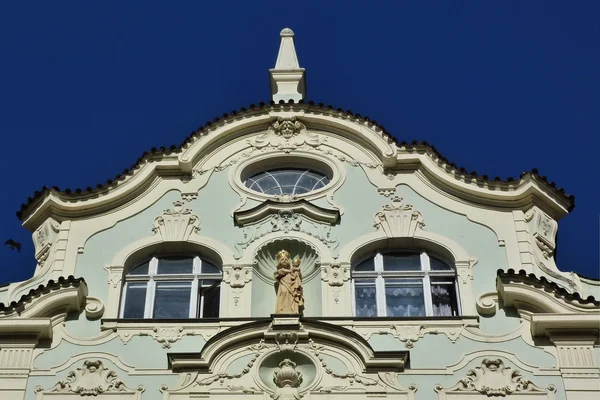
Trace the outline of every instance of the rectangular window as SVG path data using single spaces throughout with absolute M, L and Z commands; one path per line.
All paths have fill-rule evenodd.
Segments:
M 454 282 L 446 281 L 439 281 L 431 283 L 431 292 L 433 311 L 433 316 L 453 316 L 458 315 L 457 309 L 456 292 Z
M 385 286 L 386 316 L 391 317 L 401 317 L 426 316 L 425 305 L 422 282 L 421 280 L 413 280 L 385 279 Z
M 123 312 L 123 318 L 144 318 L 145 302 L 146 299 L 147 285 L 146 283 L 127 283 L 125 298 L 125 304 Z
M 369 280 L 355 280 L 355 295 L 356 317 L 377 317 L 377 309 L 376 290 L 375 279 L 371 279 Z
M 153 310 L 153 318 L 162 319 L 180 319 L 189 318 L 191 287 L 191 282 L 173 283 L 172 282 L 166 283 L 157 282 Z
M 191 274 L 193 271 L 193 258 L 172 258 L 162 258 L 158 260 L 158 265 L 157 274 Z
M 205 318 L 216 318 L 219 316 L 220 296 L 220 282 L 216 281 L 201 281 L 200 295 L 201 313 L 198 317 Z

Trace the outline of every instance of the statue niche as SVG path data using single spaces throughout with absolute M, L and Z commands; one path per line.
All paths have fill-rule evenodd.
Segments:
M 276 255 L 277 266 L 274 274 L 276 295 L 276 305 L 275 314 L 302 314 L 304 303 L 302 283 L 302 278 L 300 268 L 301 260 L 297 257 L 290 261 L 290 253 L 286 250 L 280 250 Z

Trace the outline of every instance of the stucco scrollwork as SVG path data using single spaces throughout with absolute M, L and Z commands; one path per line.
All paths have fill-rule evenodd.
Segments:
M 82 396 L 97 396 L 104 393 L 113 392 L 128 392 L 131 394 L 136 394 L 136 399 L 145 390 L 143 386 L 139 386 L 135 389 L 128 388 L 118 377 L 115 371 L 111 371 L 103 365 L 102 361 L 98 360 L 87 360 L 83 362 L 83 367 L 69 372 L 66 378 L 58 382 L 50 389 L 46 391 L 40 385 L 35 388 L 35 393 L 50 393 L 54 392 L 67 393 L 73 393 Z
M 329 286 L 336 287 L 343 286 L 345 282 L 350 279 L 350 270 L 349 266 L 343 266 L 338 263 L 327 266 L 322 267 L 321 276 L 322 281 L 327 282 Z
M 269 128 L 266 133 L 246 142 L 253 147 L 259 149 L 270 147 L 289 153 L 305 145 L 316 148 L 325 142 L 325 138 L 313 133 L 309 132 L 304 124 L 295 116 L 285 117 L 280 116 Z
M 85 311 L 87 319 L 97 319 L 101 317 L 104 313 L 104 305 L 100 299 L 89 295 L 86 299 Z
M 252 272 L 251 267 L 244 267 L 241 265 L 234 265 L 232 266 L 224 266 L 223 269 L 224 277 L 223 282 L 227 284 L 232 288 L 243 288 L 247 283 L 251 281 L 252 277 Z
M 291 232 L 303 232 L 320 241 L 335 253 L 339 245 L 339 239 L 332 237 L 331 226 L 314 222 L 291 210 L 280 210 L 277 214 L 273 214 L 254 225 L 248 226 L 242 229 L 243 239 L 236 242 L 235 246 L 237 253 L 233 256 L 237 259 L 241 258 L 243 254 L 243 250 L 247 248 L 250 244 L 272 232 L 281 232 L 287 234 Z
M 515 392 L 554 392 L 556 388 L 552 385 L 548 386 L 547 390 L 537 386 L 527 379 L 518 371 L 504 365 L 504 362 L 500 359 L 483 359 L 480 366 L 468 371 L 465 377 L 459 381 L 455 386 L 445 389 L 439 384 L 435 386 L 435 391 L 441 394 L 441 398 L 447 397 L 449 393 L 456 392 L 478 392 L 489 397 L 505 397 Z
M 162 215 L 155 218 L 152 230 L 155 234 L 159 233 L 164 241 L 187 241 L 192 233 L 198 233 L 200 230 L 200 220 L 198 216 L 192 213 L 192 210 L 184 207 L 184 201 L 180 200 L 173 202 L 173 208 L 164 210 Z
M 35 257 L 39 265 L 43 266 L 50 254 L 51 247 L 56 240 L 60 227 L 59 223 L 51 218 L 48 218 L 33 234 L 33 239 L 35 250 Z
M 423 215 L 418 211 L 414 210 L 412 205 L 402 203 L 404 199 L 398 196 L 391 197 L 391 203 L 383 206 L 381 211 L 375 214 L 374 221 L 374 226 L 377 230 L 382 229 L 388 237 L 413 237 L 417 228 L 422 229 L 425 225 Z
M 273 381 L 277 387 L 275 391 L 271 396 L 272 399 L 277 400 L 299 400 L 302 396 L 299 391 L 298 388 L 302 382 L 302 372 L 296 368 L 298 364 L 287 358 L 279 363 L 279 367 L 274 372 Z

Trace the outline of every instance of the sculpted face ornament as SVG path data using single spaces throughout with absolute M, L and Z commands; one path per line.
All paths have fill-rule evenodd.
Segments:
M 286 139 L 289 139 L 300 132 L 304 126 L 298 121 L 297 121 L 296 117 L 292 117 L 288 118 L 278 117 L 277 121 L 273 125 L 274 131 L 282 136 Z
M 277 294 L 275 314 L 301 314 L 304 304 L 301 272 L 300 269 L 300 259 L 296 257 L 293 261 L 290 261 L 290 253 L 286 250 L 281 250 L 276 254 L 277 268 L 274 275 L 276 281 L 275 286 Z

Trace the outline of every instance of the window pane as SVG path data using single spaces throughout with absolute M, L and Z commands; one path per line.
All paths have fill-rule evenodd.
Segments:
M 168 283 L 157 283 L 155 295 L 153 318 L 189 318 L 191 284 L 192 283 Z
M 204 297 L 203 302 L 203 310 L 202 314 L 201 314 L 203 318 L 219 318 L 220 292 L 220 282 L 210 281 L 202 281 L 201 284 L 200 295 Z
M 144 275 L 148 274 L 149 266 L 149 261 L 132 268 L 128 273 L 128 275 Z
M 158 261 L 158 267 L 157 274 L 191 274 L 193 271 L 193 258 L 182 258 L 170 257 L 168 258 L 160 258 Z
M 202 260 L 201 271 L 201 273 L 206 274 L 217 274 L 221 272 L 220 269 L 211 263 L 204 260 Z
M 359 317 L 377 317 L 376 289 L 375 286 L 375 280 L 360 280 L 355 282 L 355 294 L 356 316 Z
M 249 188 L 256 191 L 271 195 L 287 194 L 291 195 L 307 193 L 320 188 L 329 183 L 329 178 L 323 174 L 312 170 L 300 168 L 278 168 L 260 172 L 247 178 L 244 184 Z
M 417 271 L 421 270 L 420 256 L 419 254 L 403 253 L 396 253 L 394 254 L 384 254 L 383 259 L 384 271 Z
M 387 279 L 385 282 L 386 308 L 386 316 L 403 317 L 426 316 L 423 292 L 422 282 L 418 280 L 393 280 Z
M 147 285 L 146 283 L 128 283 L 127 286 L 125 300 L 125 305 L 123 313 L 123 318 L 144 318 L 145 301 L 146 297 Z
M 458 315 L 457 311 L 456 292 L 453 282 L 445 282 L 443 283 L 432 283 L 431 286 L 432 297 L 433 313 L 434 316 L 449 316 Z
M 451 271 L 453 270 L 449 265 L 442 261 L 430 256 L 430 264 L 431 270 L 446 270 Z
M 356 266 L 355 271 L 374 271 L 375 268 L 374 263 L 374 258 L 370 258 L 362 262 Z

